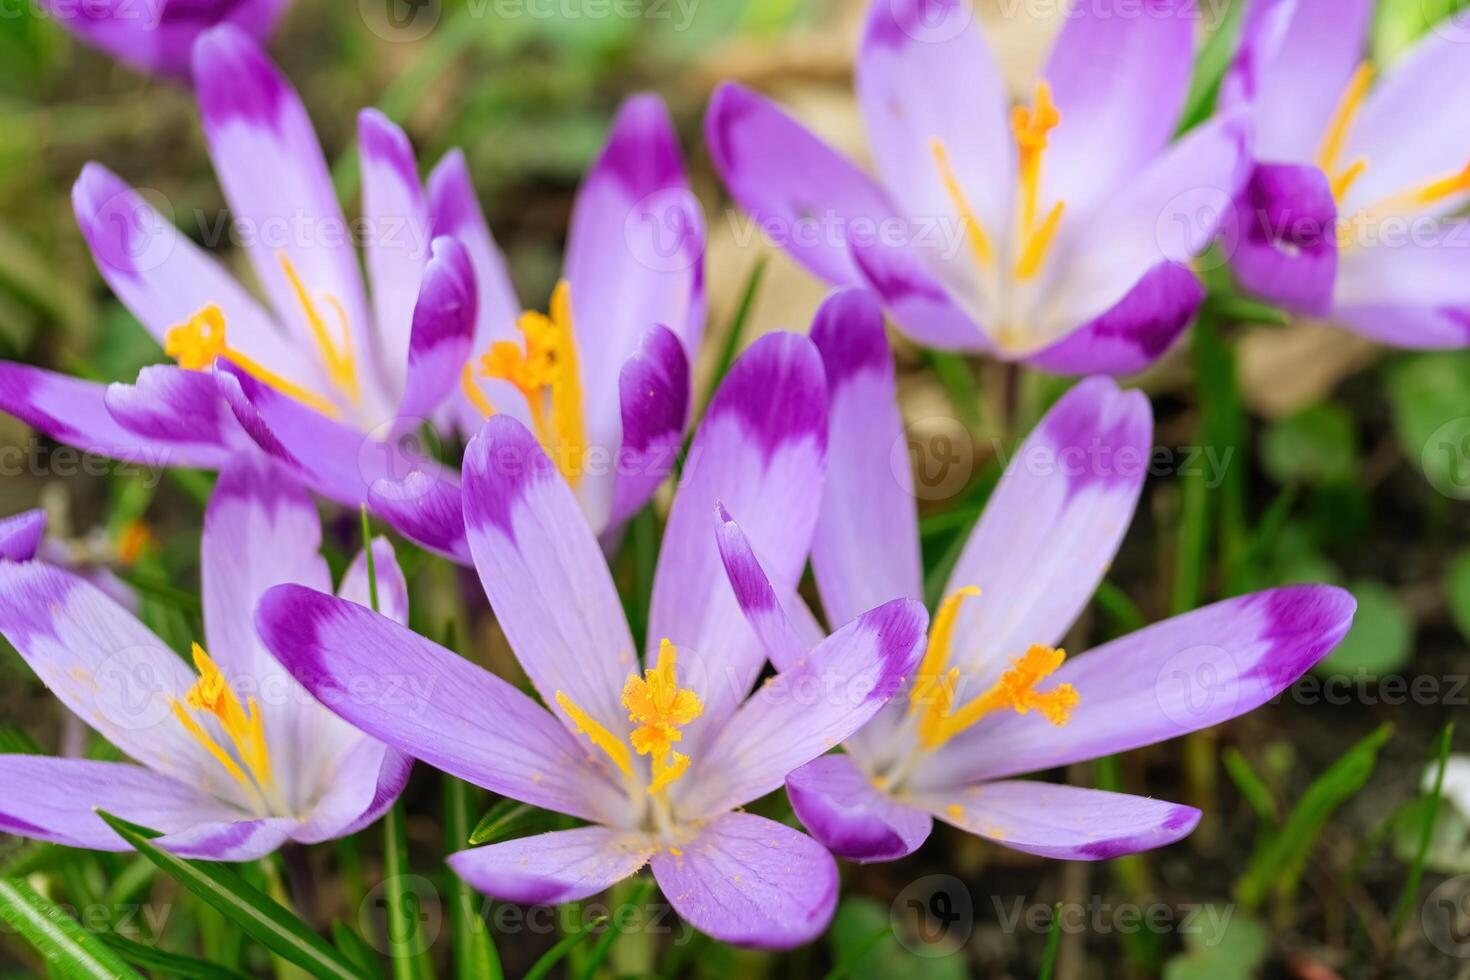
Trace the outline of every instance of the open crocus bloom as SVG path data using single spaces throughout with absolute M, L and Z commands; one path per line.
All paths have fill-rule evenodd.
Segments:
M 667 898 L 692 925 L 722 940 L 780 948 L 809 940 L 826 927 L 837 897 L 836 867 L 827 851 L 795 830 L 736 808 L 780 787 L 787 773 L 824 752 L 871 718 L 916 662 L 926 618 L 920 604 L 900 599 L 865 613 L 751 694 L 765 654 L 735 601 L 715 545 L 715 500 L 740 517 L 783 595 L 796 588 L 815 523 L 825 459 L 826 401 L 820 361 L 806 338 L 777 334 L 760 339 L 731 371 L 698 431 L 669 520 L 655 577 L 646 657 L 641 664 L 603 555 L 567 486 L 530 432 L 511 417 L 490 418 L 465 454 L 465 515 L 477 568 L 498 620 L 545 707 L 498 678 L 381 617 L 307 588 L 282 587 L 266 595 L 257 618 L 265 641 L 297 679 L 333 710 L 371 734 L 446 772 L 507 796 L 586 820 L 591 826 L 467 850 L 449 858 L 455 871 L 478 888 L 501 899 L 536 903 L 570 901 L 593 895 L 650 864 Z M 364 703 L 351 694 L 354 678 L 387 670 L 429 680 L 423 697 L 399 708 Z
M 45 12 L 80 40 L 139 70 L 169 76 L 184 82 L 189 78 L 191 46 L 203 31 L 226 22 L 263 41 L 272 31 L 289 0 L 88 0 L 41 0 Z
M 814 274 L 836 285 L 868 285 L 907 334 L 927 346 L 985 352 L 1063 373 L 1135 371 L 1159 357 L 1191 319 L 1204 293 L 1185 263 L 1205 247 L 1245 174 L 1246 130 L 1238 117 L 1212 121 L 1169 146 L 1189 85 L 1197 14 L 1192 0 L 1095 0 L 1077 5 L 1065 25 L 1029 103 L 1011 110 L 1000 76 L 966 0 L 873 0 L 856 66 L 857 91 L 881 183 L 873 180 L 760 96 L 732 84 L 718 91 L 708 112 L 707 135 L 717 168 L 735 199 Z
M 1355 603 L 1344 591 L 1324 586 L 1289 587 L 1232 599 L 1165 621 L 1073 658 L 1057 647 L 1105 574 L 1132 516 L 1150 459 L 1151 417 L 1143 394 L 1120 392 L 1108 378 L 1092 378 L 1077 385 L 1050 411 L 1013 458 L 955 566 L 914 681 L 836 755 L 825 756 L 789 776 L 791 803 L 810 832 L 840 856 L 863 861 L 897 859 L 926 840 L 934 817 L 1014 849 L 1056 858 L 1101 859 L 1171 843 L 1193 830 L 1200 813 L 1169 802 L 1014 778 L 1143 746 L 1232 718 L 1273 698 L 1334 646 L 1348 630 Z M 834 622 L 878 596 L 922 596 L 919 536 L 907 468 L 889 462 L 893 445 L 903 446 L 891 362 L 877 305 L 862 292 L 837 293 L 812 333 L 826 363 L 831 395 L 830 474 L 811 557 L 824 607 Z M 737 533 L 727 531 L 720 539 L 740 599 L 779 668 L 806 650 L 765 587 L 759 563 Z
M 1470 199 L 1470 58 L 1465 57 L 1470 21 L 1462 16 L 1436 26 L 1379 79 L 1363 58 L 1374 6 L 1371 0 L 1254 0 L 1247 12 L 1240 54 L 1221 91 L 1223 102 L 1250 108 L 1255 121 L 1257 166 L 1238 202 L 1236 227 L 1227 230 L 1235 274 L 1245 287 L 1294 311 L 1330 318 L 1381 342 L 1415 348 L 1459 347 L 1470 343 L 1470 221 L 1454 216 Z
M 224 470 L 207 510 L 202 545 L 205 642 L 194 646 L 194 669 L 105 594 L 82 579 L 39 561 L 16 563 L 17 546 L 35 535 L 34 517 L 0 524 L 0 630 L 65 706 L 134 760 L 126 763 L 16 755 L 0 756 L 0 831 L 82 848 L 123 851 L 128 846 L 93 813 L 97 807 L 164 833 L 160 844 L 184 855 L 221 860 L 250 860 L 292 840 L 308 844 L 343 836 L 371 824 L 400 793 L 412 764 L 407 757 L 355 730 L 314 702 L 268 653 L 255 634 L 252 617 L 257 600 L 268 588 L 287 581 L 330 589 L 330 571 L 317 552 L 321 534 L 316 511 L 306 494 L 255 462 Z M 398 622 L 407 621 L 407 588 L 386 541 L 373 543 L 381 610 Z M 343 601 L 369 603 L 366 556 L 358 556 L 340 585 Z

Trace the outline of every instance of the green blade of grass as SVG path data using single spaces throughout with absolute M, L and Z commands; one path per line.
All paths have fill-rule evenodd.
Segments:
M 249 883 L 235 870 L 225 865 L 181 858 L 151 843 L 157 834 L 99 810 L 98 815 L 122 838 L 171 877 L 238 926 L 241 930 L 284 959 L 301 967 L 316 977 L 345 980 L 358 980 L 359 973 L 306 924 Z
M 502 840 L 525 818 L 531 816 L 536 809 L 532 806 L 508 799 L 502 799 L 488 810 L 468 836 L 468 843 L 472 846 L 478 846 Z
M 0 878 L 0 921 L 19 934 L 39 952 L 48 965 L 67 978 L 97 978 L 101 980 L 142 980 L 142 976 L 126 964 L 99 936 L 84 929 L 78 922 L 21 880 L 12 878 Z
M 1060 926 L 1062 918 L 1062 902 L 1054 904 L 1052 919 L 1044 952 L 1042 965 L 1037 980 L 1051 980 L 1054 973 L 1059 946 L 1061 933 Z
M 1213 110 L 1222 78 L 1234 57 L 1239 40 L 1244 3 L 1232 3 L 1225 6 L 1225 19 L 1210 32 L 1196 59 L 1190 88 L 1181 117 L 1179 132 L 1187 131 L 1208 118 Z
M 522 980 L 542 980 L 575 948 L 586 941 L 596 929 L 607 922 L 608 916 L 598 916 L 584 928 L 568 934 L 539 959 L 524 976 Z
M 1294 889 L 1320 830 L 1336 809 L 1361 790 L 1373 772 L 1378 752 L 1392 735 L 1393 726 L 1385 724 L 1353 746 L 1310 785 L 1277 831 L 1262 838 L 1235 888 L 1236 898 L 1246 911 L 1254 911 L 1274 888 L 1280 893 L 1289 893 Z
M 740 344 L 768 265 L 768 256 L 763 255 L 756 260 L 743 286 L 738 303 L 726 331 L 709 387 L 705 394 L 701 410 L 708 405 L 714 394 L 734 363 Z
M 503 980 L 503 970 L 494 939 L 480 913 L 475 891 L 462 879 L 455 875 L 450 878 L 449 906 L 452 916 L 453 959 L 456 980 Z M 469 823 L 472 803 L 468 784 L 445 775 L 444 801 L 447 848 L 452 853 L 465 847 L 470 835 Z
M 614 945 L 624 932 L 613 925 L 602 935 L 589 953 L 577 975 L 578 980 L 593 980 L 600 966 L 611 952 Z M 620 907 L 631 907 L 635 910 L 647 900 L 653 889 L 654 881 L 650 876 L 639 880 L 634 890 Z
M 428 980 L 434 976 L 434 969 L 428 954 L 428 943 L 422 935 L 422 922 L 418 914 L 418 896 L 410 887 L 410 870 L 407 852 L 406 824 L 402 802 L 388 808 L 383 820 L 384 869 L 387 909 L 387 927 L 392 973 L 395 980 Z
M 1408 916 L 1415 904 L 1439 812 L 1444 781 L 1455 724 L 1449 722 L 1442 731 L 1437 750 L 1437 768 L 1424 825 L 1410 872 L 1396 905 L 1392 921 L 1393 936 L 1399 935 Z
M 113 933 L 102 933 L 99 938 L 126 961 L 148 970 L 152 973 L 189 980 L 248 980 L 247 974 L 203 960 L 168 952 L 159 948 L 134 941 Z
M 1280 820 L 1274 799 L 1269 789 L 1257 774 L 1246 758 L 1235 747 L 1229 747 L 1221 754 L 1224 768 L 1240 792 L 1262 823 L 1274 828 Z
M 366 980 L 385 980 L 385 976 L 376 953 L 357 931 L 345 923 L 339 921 L 332 924 L 333 942 L 337 949 L 362 972 Z

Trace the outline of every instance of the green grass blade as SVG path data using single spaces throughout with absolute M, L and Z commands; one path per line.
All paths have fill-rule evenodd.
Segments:
M 21 880 L 0 877 L 0 921 L 26 939 L 60 975 L 69 978 L 101 978 L 105 980 L 142 979 L 141 975 L 132 969 L 96 934 L 87 931 L 76 921 Z
M 332 924 L 333 943 L 346 959 L 353 963 L 368 980 L 385 980 L 385 975 L 377 954 L 355 929 L 345 923 L 339 921 Z
M 1241 22 L 1245 3 L 1237 2 L 1224 6 L 1224 19 L 1209 34 L 1196 59 L 1191 85 L 1181 117 L 1179 132 L 1187 131 L 1209 117 L 1213 110 L 1221 81 L 1229 65 L 1234 58 L 1240 37 Z
M 329 945 L 303 922 L 246 881 L 236 870 L 224 865 L 181 858 L 153 844 L 152 839 L 156 834 L 99 810 L 98 816 L 140 853 L 201 899 L 218 910 L 247 934 L 284 959 L 301 967 L 317 977 L 358 980 L 359 974 Z
M 1051 980 L 1054 973 L 1059 946 L 1061 933 L 1060 926 L 1062 918 L 1062 903 L 1056 903 L 1053 908 L 1053 914 L 1046 944 L 1044 951 L 1041 969 L 1038 975 L 1038 980 Z
M 1257 774 L 1246 758 L 1234 746 L 1224 749 L 1222 759 L 1225 770 L 1257 816 L 1266 826 L 1275 827 L 1279 821 L 1279 817 L 1274 799 L 1269 789 Z
M 594 930 L 608 922 L 608 916 L 599 916 L 591 921 L 585 928 L 568 934 L 539 959 L 524 976 L 522 980 L 542 980 L 574 949 L 594 934 Z
M 707 406 L 734 362 L 751 313 L 768 265 L 769 256 L 761 256 L 755 262 L 742 289 L 739 301 L 725 333 L 718 360 L 702 405 Z
M 125 960 L 149 971 L 153 974 L 181 978 L 185 980 L 248 980 L 247 974 L 203 960 L 168 952 L 155 947 L 134 941 L 113 933 L 102 933 L 99 938 Z
M 502 799 L 493 806 L 480 820 L 468 836 L 469 845 L 478 846 L 499 841 L 506 838 L 510 833 L 524 819 L 534 814 L 535 807 L 508 799 Z
M 453 957 L 456 980 L 503 980 L 503 971 L 494 939 L 480 913 L 480 903 L 473 888 L 454 874 L 450 879 L 449 902 L 452 918 Z M 469 823 L 472 803 L 469 785 L 459 780 L 445 775 L 445 833 L 448 851 L 452 853 L 464 848 L 470 836 Z
M 624 932 L 615 926 L 610 926 L 593 947 L 577 975 L 578 980 L 593 980 L 599 968 L 611 952 L 614 945 Z M 639 880 L 635 889 L 619 908 L 630 908 L 637 911 L 652 893 L 654 882 L 650 876 Z
M 433 964 L 428 955 L 430 940 L 423 934 L 418 895 L 410 886 L 410 871 L 407 850 L 406 825 L 402 803 L 398 802 L 389 808 L 383 819 L 384 867 L 387 909 L 387 928 L 393 977 L 397 980 L 425 980 L 434 976 Z
M 360 511 L 362 536 L 369 590 L 370 604 L 374 612 L 380 612 L 377 575 L 371 525 L 366 505 L 363 504 Z
M 1423 874 L 1424 867 L 1432 840 L 1440 808 L 1440 803 L 1455 724 L 1449 723 L 1442 731 L 1437 750 L 1437 770 L 1424 825 L 1411 869 L 1397 903 L 1392 921 L 1393 935 L 1399 935 L 1408 916 L 1415 904 Z
M 1294 889 L 1319 832 L 1336 809 L 1362 789 L 1373 772 L 1378 752 L 1392 735 L 1392 726 L 1385 724 L 1353 746 L 1309 786 L 1277 832 L 1265 836 L 1257 847 L 1235 889 L 1236 897 L 1246 911 L 1255 911 L 1273 888 L 1288 893 Z

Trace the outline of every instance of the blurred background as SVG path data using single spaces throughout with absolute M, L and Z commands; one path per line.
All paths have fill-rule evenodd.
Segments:
M 1074 651 L 1224 595 L 1301 580 L 1347 585 L 1360 601 L 1355 630 L 1325 664 L 1275 703 L 1218 730 L 1064 773 L 1071 782 L 1183 800 L 1207 811 L 1199 832 L 1171 849 L 1096 865 L 1044 863 L 940 826 L 921 853 L 899 864 L 844 868 L 844 904 L 823 942 L 783 955 L 730 950 L 665 921 L 620 939 L 601 974 L 715 977 L 1034 977 L 1054 941 L 1056 978 L 1470 977 L 1470 776 L 1453 757 L 1442 794 L 1425 793 L 1445 752 L 1470 750 L 1470 510 L 1470 353 L 1390 353 L 1341 330 L 1213 298 L 1210 322 L 1134 383 L 1153 396 L 1159 452 L 1133 529 L 1097 600 L 1066 646 Z M 734 77 L 773 96 L 841 149 L 864 159 L 865 138 L 851 91 L 852 58 L 865 5 L 861 0 L 443 0 L 397 29 L 367 0 L 295 0 L 270 46 L 313 116 L 350 217 L 357 205 L 356 111 L 375 105 L 406 127 L 425 170 L 450 147 L 462 147 L 522 297 L 547 297 L 555 281 L 574 191 L 623 96 L 651 89 L 670 104 L 709 226 L 710 327 L 695 392 L 705 393 L 725 356 L 769 329 L 805 329 L 825 289 L 762 239 L 717 186 L 701 136 L 704 102 L 718 81 Z M 128 380 L 163 354 L 102 285 L 72 217 L 69 186 L 92 159 L 167 201 L 185 232 L 201 239 L 225 211 L 188 93 L 83 49 L 30 3 L 0 2 L 0 355 L 103 381 Z M 0 514 L 44 506 L 61 554 L 111 575 L 160 635 L 183 650 L 197 632 L 197 535 L 208 476 L 152 473 L 65 450 L 0 416 Z M 985 362 L 919 351 L 895 337 L 930 581 L 941 585 L 1006 455 L 1067 383 Z M 137 940 L 193 955 L 230 956 L 222 920 L 170 897 L 172 885 L 122 857 L 58 857 L 0 839 L 0 874 L 45 874 L 53 897 L 110 911 L 99 928 L 117 929 L 122 906 L 172 909 L 162 922 L 130 921 Z M 380 929 L 380 863 L 374 835 L 284 858 L 302 913 L 324 929 L 338 919 Z M 401 547 L 415 587 L 415 625 L 431 637 L 458 618 L 467 654 L 512 677 L 516 669 L 489 619 L 463 575 Z M 16 655 L 0 655 L 0 750 L 109 752 L 70 727 Z M 976 0 L 990 41 L 1019 95 L 1035 76 L 1066 5 L 1059 0 Z M 436 774 L 419 771 L 410 787 L 408 832 L 425 908 L 443 919 L 445 841 Z M 560 937 L 559 926 L 499 922 L 490 917 L 507 976 L 519 976 Z M 1387 61 L 1453 2 L 1384 3 L 1374 53 Z M 634 592 L 657 550 L 657 515 L 637 523 L 615 571 Z M 30 948 L 0 925 L 0 976 L 40 976 Z M 1229 0 L 1207 4 L 1204 30 L 1232 30 L 1238 12 Z M 338 561 L 354 547 L 357 516 L 334 515 Z M 236 965 L 247 974 L 269 965 L 235 949 Z M 219 257 L 248 276 L 224 235 Z M 782 799 L 761 806 L 789 819 Z

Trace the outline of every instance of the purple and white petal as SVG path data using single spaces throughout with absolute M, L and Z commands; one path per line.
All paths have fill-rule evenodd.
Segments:
M 202 123 L 214 166 L 239 233 L 246 238 L 252 266 L 276 312 L 302 350 L 318 351 L 303 305 L 282 264 L 288 261 L 324 316 L 333 320 L 329 297 L 340 305 L 346 324 L 328 323 L 339 334 L 345 329 L 361 368 L 373 346 L 370 317 L 356 252 L 317 137 L 298 95 L 257 44 L 244 33 L 225 25 L 203 33 L 193 52 L 194 76 Z M 360 368 L 358 375 L 369 403 L 377 403 L 375 378 Z
M 932 830 L 932 817 L 924 810 L 897 801 L 874 786 L 872 781 L 848 755 L 831 754 L 820 757 L 792 772 L 786 779 L 786 790 L 795 813 L 810 834 L 837 857 L 860 863 L 884 862 L 903 858 L 920 848 Z
M 373 538 L 372 551 L 377 590 L 377 611 L 392 620 L 406 626 L 409 613 L 409 595 L 405 576 L 397 561 L 395 549 L 388 537 Z M 367 551 L 360 551 L 346 571 L 337 592 L 339 597 L 372 609 L 372 598 L 368 572 Z
M 851 290 L 832 294 L 819 310 L 810 334 L 824 361 L 830 400 L 828 476 L 812 549 L 812 563 L 824 610 L 832 623 L 845 623 L 890 598 L 922 598 L 922 572 L 914 490 L 907 443 L 898 406 L 893 361 L 885 336 L 882 313 L 869 293 Z
M 35 558 L 45 532 L 46 522 L 46 512 L 38 509 L 21 513 L 0 520 L 0 561 L 27 562 Z
M 901 598 L 871 610 L 839 630 L 792 667 L 763 684 L 720 731 L 706 740 L 707 751 L 688 750 L 693 761 L 689 773 L 671 789 L 671 800 L 681 820 L 706 818 L 742 805 L 778 788 L 792 771 L 827 752 L 863 726 L 897 693 L 916 666 L 923 649 L 928 618 L 921 603 Z
M 291 832 L 292 840 L 308 844 L 341 838 L 370 826 L 393 804 L 406 786 L 413 764 L 411 757 L 362 734 L 322 709 L 312 706 L 334 724 L 348 730 L 334 742 L 338 748 L 330 754 L 318 753 L 313 765 L 297 777 L 302 786 L 309 786 L 317 794 L 309 811 L 305 813 Z
M 810 649 L 794 628 L 781 600 L 776 594 L 744 534 L 721 503 L 716 506 L 717 541 L 724 567 L 736 599 L 748 623 L 759 639 L 766 654 L 778 672 L 795 667 Z M 800 599 L 792 597 L 791 602 L 796 604 Z
M 546 704 L 554 705 L 560 691 L 616 735 L 630 730 L 628 715 L 620 700 L 625 678 L 639 670 L 637 651 L 604 556 L 569 487 L 532 434 L 514 419 L 495 415 L 468 446 L 464 457 L 464 508 L 470 548 L 482 584 L 511 647 Z
M 1009 848 L 1042 857 L 1063 860 L 1104 860 L 1172 844 L 1194 832 L 1202 813 L 1193 807 L 1137 796 L 1034 781 L 1015 780 L 981 784 L 947 794 L 928 794 L 922 799 L 934 815 L 945 822 Z
M 694 654 L 681 668 L 700 672 L 706 680 L 700 687 L 706 712 L 684 730 L 685 750 L 693 756 L 707 732 L 717 732 L 749 690 L 767 655 L 740 610 L 720 557 L 711 516 L 718 502 L 739 522 L 778 596 L 794 593 L 804 566 L 819 508 L 827 445 L 827 394 L 819 356 L 808 339 L 794 334 L 778 333 L 763 336 L 739 358 L 713 398 L 691 446 L 665 530 L 653 586 L 648 633 L 651 650 L 664 638 Z
M 816 939 L 826 928 L 835 909 L 838 891 L 838 874 L 835 861 L 821 845 L 792 828 L 752 814 L 738 812 L 721 815 L 707 823 L 691 841 L 658 851 L 651 859 L 653 873 L 666 899 L 689 924 L 718 940 L 744 946 L 784 950 Z
M 1080 213 L 1135 177 L 1161 152 L 1173 135 L 1189 89 L 1195 54 L 1194 33 L 1200 17 L 1195 0 L 1154 0 L 1140 5 L 1132 0 L 1087 0 L 1073 4 L 1041 75 L 1050 87 L 1062 120 L 1049 137 L 1043 180 L 1043 199 L 1065 201 L 1071 213 Z
M 1364 244 L 1344 251 L 1340 259 L 1332 317 L 1369 337 L 1401 347 L 1422 348 L 1464 347 L 1470 342 L 1470 219 L 1444 220 L 1432 236 L 1413 236 L 1408 240 Z
M 170 2 L 139 5 L 128 0 L 91 0 L 85 4 L 61 0 L 41 0 L 46 12 L 67 30 L 86 43 L 141 71 L 161 74 L 183 82 L 189 79 L 191 48 L 202 31 L 221 23 L 229 23 L 263 42 L 269 36 L 289 0 L 220 0 L 204 3 Z
M 616 456 L 612 509 L 608 526 L 599 532 L 615 531 L 644 505 L 664 480 L 673 475 L 687 420 L 691 390 L 687 354 L 676 336 L 665 327 L 656 324 L 644 332 L 638 349 L 624 363 L 620 378 L 620 399 L 622 415 L 622 444 Z
M 1055 645 L 1067 632 L 1099 584 L 1128 528 L 1148 471 L 1153 421 L 1148 400 L 1140 391 L 1123 392 L 1110 379 L 1095 377 L 1077 384 L 1051 409 L 1009 463 L 948 579 L 946 595 L 968 586 L 979 586 L 981 595 L 964 601 L 955 628 L 951 663 L 974 677 L 981 690 L 1006 667 L 1007 658 L 1021 656 L 1033 644 Z
M 159 444 L 173 444 L 190 453 L 210 452 L 203 447 L 214 447 L 224 460 L 238 454 L 239 450 L 251 448 L 224 400 L 220 397 L 215 380 L 206 372 L 187 370 L 170 365 L 152 365 L 142 369 L 132 385 L 117 383 L 107 386 L 102 402 L 119 426 Z
M 182 701 L 196 678 L 184 661 L 120 606 L 86 581 L 43 563 L 0 563 L 0 630 L 59 701 L 132 759 L 214 797 L 243 804 L 241 789 L 176 719 L 170 702 Z
M 531 904 L 554 904 L 590 898 L 642 869 L 656 848 L 645 833 L 600 826 L 590 826 L 572 830 L 552 832 L 453 853 L 447 859 L 452 870 L 478 890 L 499 900 Z
M 1313 164 L 1258 164 L 1227 217 L 1222 230 L 1222 240 L 1238 282 L 1251 293 L 1292 310 L 1320 316 L 1330 311 L 1339 262 L 1337 206 L 1326 176 Z
M 1169 349 L 1193 319 L 1204 298 L 1206 290 L 1191 270 L 1181 263 L 1164 262 L 1151 269 L 1118 304 L 1058 342 L 1027 359 L 1028 363 L 1043 371 L 1065 375 L 1106 374 L 1120 376 L 1136 373 L 1151 365 Z
M 327 708 L 368 735 L 449 774 L 521 801 L 594 821 L 625 815 L 626 795 L 589 757 L 588 751 L 542 707 L 503 680 L 396 623 L 357 604 L 297 586 L 280 586 L 265 595 L 256 618 L 262 639 L 298 681 Z
M 908 225 L 903 242 L 896 242 L 883 235 L 853 236 L 848 248 L 859 275 L 859 283 L 876 292 L 902 332 L 920 344 L 947 350 L 973 352 L 988 351 L 993 344 L 978 324 L 986 319 L 987 300 L 977 284 L 967 249 L 921 228 L 921 222 Z
M 706 117 L 705 132 L 714 166 L 733 198 L 768 237 L 820 278 L 833 284 L 854 285 L 863 282 L 847 251 L 848 230 L 860 223 L 876 226 L 896 213 L 885 192 L 870 177 L 766 98 L 735 83 L 726 83 L 714 91 Z
M 1073 685 L 1081 698 L 1066 724 L 1056 728 L 1034 714 L 998 713 L 985 718 L 932 755 L 912 782 L 916 788 L 952 787 L 1050 769 L 1148 745 L 1232 719 L 1274 698 L 1337 645 L 1351 625 L 1355 602 L 1347 592 L 1330 586 L 1308 585 L 1287 587 L 1226 600 L 1142 629 L 1067 661 L 1049 680 Z
M 406 377 L 395 427 L 400 432 L 410 432 L 428 424 L 446 398 L 459 385 L 463 368 L 471 353 L 477 316 L 477 296 L 474 270 L 467 251 L 462 244 L 452 238 L 438 238 L 433 241 L 432 256 L 416 282 L 417 302 L 411 308 L 411 332 L 406 351 Z
M 364 258 L 368 273 L 376 335 L 377 368 L 388 392 L 405 393 L 408 382 L 408 366 L 413 355 L 410 335 L 419 329 L 416 313 L 426 266 L 430 260 L 430 215 L 412 146 L 403 131 L 377 109 L 363 109 L 358 116 L 358 135 L 361 161 L 363 222 L 365 227 Z
M 263 817 L 225 822 L 204 823 L 155 839 L 154 844 L 184 857 L 202 860 L 229 862 L 255 861 L 273 852 L 291 839 L 299 824 L 293 817 Z

